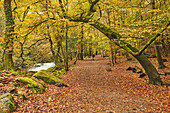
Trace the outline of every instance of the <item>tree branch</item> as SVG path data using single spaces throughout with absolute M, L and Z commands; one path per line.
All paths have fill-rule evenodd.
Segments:
M 28 49 L 29 49 L 33 46 L 37 44 L 39 42 L 43 40 L 47 39 L 49 38 L 42 38 L 44 39 L 40 39 L 38 40 L 27 48 Z
M 40 25 L 43 23 L 48 21 L 48 19 L 46 20 L 44 20 L 33 26 L 34 27 L 30 30 L 32 31 L 30 31 L 25 35 L 22 37 L 26 37 L 34 31 L 34 29 L 35 29 Z
M 151 43 L 157 39 L 157 36 L 158 38 L 161 34 L 162 33 L 167 29 L 170 24 L 170 19 L 167 24 L 160 32 L 161 33 L 157 33 L 154 37 L 150 39 L 146 45 L 136 54 L 135 55 L 135 56 L 139 56 L 140 55 L 145 51 L 147 47 L 151 45 Z
M 66 9 L 65 11 L 62 1 L 63 0 L 59 0 L 60 7 L 63 13 L 63 17 L 61 18 L 65 17 L 63 18 L 68 18 L 66 13 Z
M 100 1 L 98 0 L 93 1 L 95 2 L 90 2 L 91 4 L 88 14 L 85 16 L 90 16 L 92 13 L 96 11 L 95 9 L 94 11 L 94 6 Z

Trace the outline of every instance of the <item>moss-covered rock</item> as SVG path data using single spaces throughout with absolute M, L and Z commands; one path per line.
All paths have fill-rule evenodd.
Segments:
M 38 72 L 33 75 L 33 77 L 35 77 L 42 80 L 47 83 L 56 85 L 57 86 L 67 86 L 66 83 L 64 83 L 62 79 L 58 76 L 55 76 L 44 70 L 42 70 Z
M 1 108 L 0 109 L 0 113 L 9 113 L 7 111 Z
M 17 81 L 22 83 L 24 85 L 28 85 L 28 87 L 38 87 L 38 85 L 32 78 L 24 77 L 19 77 L 15 79 L 17 80 Z
M 30 89 L 35 93 L 43 93 L 44 91 L 44 86 L 43 82 L 40 82 L 33 78 L 23 77 L 20 77 L 16 78 L 16 80 L 17 81 L 23 85 L 27 85 L 29 89 Z
M 15 102 L 12 95 L 13 94 L 7 93 L 1 96 L 0 97 L 0 106 L 4 109 L 6 109 L 10 112 L 14 111 L 16 108 Z

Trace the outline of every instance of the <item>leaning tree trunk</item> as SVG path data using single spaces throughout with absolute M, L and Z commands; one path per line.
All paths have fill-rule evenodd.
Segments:
M 160 76 L 156 69 L 153 65 L 148 59 L 145 55 L 142 54 L 138 56 L 134 56 L 139 62 L 142 66 L 144 69 L 146 74 L 148 75 L 149 79 L 149 84 L 160 85 L 164 84 L 163 83 L 161 80 Z
M 4 0 L 4 7 L 6 22 L 5 37 L 5 43 L 4 58 L 4 65 L 6 70 L 9 70 L 14 69 L 14 65 L 12 57 L 13 53 L 13 41 L 14 37 L 12 33 L 14 33 L 14 23 L 12 15 L 11 4 L 11 0 Z

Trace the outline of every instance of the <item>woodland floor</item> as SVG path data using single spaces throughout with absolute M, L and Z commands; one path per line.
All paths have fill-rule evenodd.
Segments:
M 83 61 L 78 61 L 76 65 L 74 65 L 67 74 L 61 76 L 64 80 L 64 81 L 68 83 L 69 87 L 57 87 L 49 84 L 44 94 L 39 94 L 25 95 L 29 99 L 18 103 L 18 107 L 15 113 L 27 112 L 34 113 L 54 113 L 58 112 L 61 113 L 65 112 L 84 113 L 82 112 L 89 113 L 94 113 L 92 112 L 101 113 L 136 113 L 134 112 L 141 113 L 155 113 L 160 112 L 166 113 L 170 112 L 169 93 L 170 87 L 166 86 L 156 86 L 147 84 L 148 81 L 142 78 L 138 78 L 140 74 L 134 73 L 131 71 L 125 71 L 130 65 L 131 67 L 135 66 L 141 67 L 135 60 L 130 61 L 126 61 L 126 59 L 120 57 L 117 61 L 119 63 L 114 66 L 110 72 L 106 71 L 109 61 L 105 58 L 103 58 L 98 55 L 93 62 L 90 58 L 87 58 Z M 170 71 L 170 62 L 164 62 L 167 67 L 166 69 L 159 70 L 159 72 L 166 72 Z M 165 76 L 161 75 L 162 80 L 168 82 L 170 81 L 170 75 Z M 151 59 L 154 65 L 157 65 L 156 61 Z

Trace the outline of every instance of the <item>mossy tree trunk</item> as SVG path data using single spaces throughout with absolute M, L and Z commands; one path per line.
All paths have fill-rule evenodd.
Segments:
M 164 84 L 163 83 L 161 80 L 160 76 L 156 69 L 153 65 L 148 59 L 145 55 L 141 54 L 142 55 L 136 56 L 134 57 L 137 59 L 144 69 L 146 74 L 148 75 L 149 79 L 149 84 L 160 85 Z
M 159 47 L 160 48 L 158 44 L 157 43 L 156 41 L 155 44 L 155 50 L 158 63 L 158 68 L 161 69 L 165 68 L 167 66 L 165 66 L 161 55 L 160 51 Z
M 4 0 L 4 7 L 6 22 L 5 37 L 5 43 L 4 58 L 4 65 L 6 70 L 9 70 L 14 69 L 14 65 L 12 55 L 13 57 L 13 45 L 14 33 L 13 35 L 14 31 L 14 22 L 12 14 L 11 5 L 11 0 Z

